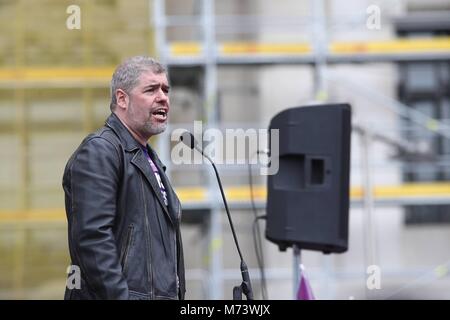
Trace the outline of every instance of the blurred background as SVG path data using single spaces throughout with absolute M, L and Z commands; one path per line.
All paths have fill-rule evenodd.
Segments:
M 203 121 L 204 128 L 244 128 L 266 129 L 272 116 L 287 108 L 317 103 L 346 102 L 353 106 L 353 126 L 351 156 L 351 196 L 349 250 L 344 254 L 328 255 L 311 251 L 302 251 L 302 259 L 316 299 L 450 299 L 450 43 L 450 0 L 282 0 L 161 0 L 139 1 L 111 0 L 0 0 L 0 299 L 63 299 L 68 264 L 67 228 L 61 179 L 65 164 L 84 136 L 102 126 L 109 113 L 109 82 L 115 66 L 127 57 L 140 54 L 155 56 L 168 66 L 171 84 L 171 124 L 167 131 L 151 142 L 169 168 L 168 173 L 183 204 L 183 231 L 187 273 L 187 299 L 232 299 L 232 286 L 240 284 L 239 261 L 217 187 L 209 166 L 170 164 L 171 132 L 178 127 L 192 129 L 194 119 Z M 219 165 L 244 256 L 249 265 L 256 298 L 261 299 L 261 283 L 252 234 L 254 216 L 251 209 L 248 166 L 244 164 Z M 260 222 L 269 299 L 293 299 L 296 288 L 292 250 L 280 253 L 277 246 L 264 239 L 264 222 Z M 252 167 L 255 201 L 259 214 L 264 214 L 266 195 L 266 177 L 259 174 L 259 164 Z M 371 264 L 380 268 L 380 289 L 370 289 L 368 268 Z

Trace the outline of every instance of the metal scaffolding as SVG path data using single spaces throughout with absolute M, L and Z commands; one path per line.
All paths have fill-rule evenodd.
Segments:
M 329 43 L 326 32 L 326 17 L 324 1 L 311 0 L 310 4 L 313 12 L 312 46 L 308 43 L 271 43 L 245 42 L 237 43 L 217 42 L 215 36 L 216 28 L 215 23 L 214 0 L 201 0 L 201 16 L 191 17 L 166 16 L 165 12 L 166 4 L 164 0 L 154 0 L 154 20 L 157 38 L 157 50 L 160 59 L 170 67 L 179 66 L 200 66 L 204 71 L 203 113 L 209 126 L 218 126 L 217 109 L 217 68 L 229 66 L 300 64 L 310 64 L 314 66 L 314 89 L 316 101 L 326 101 L 328 96 L 327 91 L 328 82 L 336 80 L 327 71 L 327 64 L 352 63 L 415 61 L 419 60 L 450 60 L 450 38 L 422 39 L 411 39 L 365 42 L 341 42 Z M 371 133 L 359 125 L 356 131 L 361 133 L 361 141 L 363 161 L 364 184 L 361 200 L 352 199 L 352 205 L 362 205 L 366 212 L 365 226 L 366 230 L 366 265 L 376 264 L 377 258 L 373 228 L 373 205 L 393 204 L 403 204 L 409 201 L 427 203 L 424 199 L 399 196 L 383 200 L 378 196 L 371 177 L 371 167 L 368 154 L 371 141 L 374 137 L 381 141 L 412 152 L 419 152 L 408 141 L 396 139 L 380 133 Z M 185 207 L 192 208 L 207 208 L 211 210 L 208 236 L 209 250 L 209 258 L 208 297 L 214 299 L 221 298 L 223 293 L 221 257 L 222 252 L 218 249 L 221 237 L 220 199 L 212 190 L 216 190 L 215 181 L 209 176 L 208 184 L 209 196 L 205 201 L 187 203 Z M 400 116 L 406 117 L 430 130 L 429 122 L 433 121 L 439 129 L 437 133 L 447 137 L 450 133 L 446 125 L 419 112 L 413 111 L 400 103 L 377 93 L 376 98 Z M 169 42 L 166 37 L 166 29 L 172 26 L 181 26 L 192 24 L 201 28 L 202 41 L 179 43 Z M 249 208 L 245 201 L 232 204 L 233 208 Z M 361 86 L 360 93 L 370 95 L 369 89 Z M 228 20 L 235 22 L 246 17 L 227 17 Z M 264 208 L 264 198 L 259 198 L 258 207 Z M 444 203 L 450 202 L 450 198 L 446 194 L 443 198 Z M 438 199 L 432 198 L 433 204 Z
M 171 16 L 167 14 L 167 4 L 165 0 L 150 0 L 148 7 L 148 32 L 152 41 L 147 48 L 150 54 L 156 53 L 161 62 L 170 68 L 177 67 L 199 67 L 203 70 L 202 116 L 209 127 L 219 127 L 218 69 L 235 66 L 307 65 L 314 67 L 314 99 L 321 101 L 327 100 L 327 86 L 331 83 L 350 88 L 354 94 L 370 97 L 393 112 L 432 133 L 446 138 L 450 137 L 449 124 L 412 110 L 408 106 L 358 84 L 336 77 L 328 66 L 346 63 L 399 62 L 418 61 L 450 61 L 450 37 L 410 38 L 373 41 L 331 41 L 327 35 L 324 1 L 310 0 L 314 19 L 304 19 L 304 23 L 313 27 L 310 34 L 315 36 L 308 42 L 218 41 L 216 34 L 218 27 L 231 26 L 237 22 L 244 21 L 243 25 L 252 30 L 266 20 L 253 16 L 220 16 L 215 13 L 216 2 L 212 0 L 196 1 L 200 5 L 199 16 Z M 60 229 L 65 227 L 65 211 L 60 208 L 54 209 L 36 210 L 32 200 L 33 193 L 45 187 L 33 186 L 32 157 L 30 141 L 35 133 L 73 132 L 86 133 L 101 125 L 103 120 L 95 111 L 94 90 L 107 90 L 114 67 L 107 64 L 97 65 L 93 60 L 95 56 L 92 29 L 81 28 L 81 65 L 66 66 L 30 65 L 26 63 L 26 1 L 11 3 L 16 13 L 13 36 L 14 64 L 0 67 L 0 89 L 12 93 L 10 105 L 14 107 L 12 119 L 0 119 L 0 134 L 15 134 L 17 138 L 17 151 L 18 183 L 9 189 L 0 186 L 4 198 L 8 197 L 12 205 L 0 210 L 0 228 L 15 230 L 13 245 L 16 249 L 13 253 L 14 266 L 11 278 L 15 298 L 24 298 L 25 277 L 26 245 L 30 240 L 30 230 L 39 229 L 44 224 L 56 224 Z M 353 186 L 351 190 L 351 207 L 366 209 L 367 261 L 377 261 L 377 250 L 372 229 L 373 207 L 380 206 L 430 204 L 450 204 L 450 183 L 407 183 L 397 186 L 375 186 L 370 171 L 376 164 L 367 157 L 372 141 L 380 141 L 409 152 L 420 152 L 407 139 L 361 128 L 360 132 L 365 142 L 361 144 L 364 162 L 364 178 L 363 187 Z M 201 271 L 191 269 L 192 279 L 204 280 L 206 298 L 221 299 L 224 291 L 224 280 L 235 279 L 240 275 L 237 269 L 224 269 L 222 217 L 222 204 L 216 180 L 210 167 L 205 165 L 202 170 L 207 187 L 179 187 L 177 191 L 185 209 L 208 209 L 206 236 L 202 239 L 203 267 Z M 81 119 L 60 122 L 44 121 L 31 129 L 29 103 L 27 99 L 28 90 L 49 89 L 80 90 Z M 189 42 L 169 42 L 167 29 L 174 26 L 182 27 L 190 24 L 198 28 L 201 41 Z M 248 185 L 224 187 L 232 209 L 250 209 Z M 158 151 L 168 167 L 168 175 L 176 171 L 170 160 L 169 134 L 165 133 L 157 141 Z M 263 185 L 255 187 L 257 209 L 265 207 L 266 191 Z M 286 279 L 292 277 L 291 270 L 279 270 L 269 269 L 267 275 L 273 279 Z M 90 17 L 94 4 L 84 0 L 84 15 Z M 328 276 L 341 276 L 324 262 Z M 62 191 L 59 183 L 46 187 L 50 192 Z M 291 17 L 287 23 L 297 26 L 297 20 Z M 241 168 L 230 167 L 227 171 L 245 170 Z M 251 268 L 252 276 L 257 277 L 258 273 Z M 270 23 L 277 19 L 266 19 Z

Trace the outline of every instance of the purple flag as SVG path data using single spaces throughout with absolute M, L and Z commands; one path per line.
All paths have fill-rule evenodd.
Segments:
M 300 282 L 299 287 L 297 293 L 297 300 L 315 300 L 315 298 L 311 287 L 305 273 L 304 268 L 303 266 L 300 267 L 301 271 Z

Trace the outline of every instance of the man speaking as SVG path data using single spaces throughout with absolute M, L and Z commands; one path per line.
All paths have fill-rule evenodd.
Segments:
M 68 225 L 68 234 L 71 263 L 79 268 L 81 280 L 79 288 L 66 288 L 65 299 L 184 299 L 185 287 L 183 252 L 180 231 L 181 205 L 164 172 L 165 168 L 152 148 L 147 143 L 149 138 L 166 130 L 170 107 L 168 77 L 165 69 L 160 63 L 149 57 L 137 56 L 128 59 L 118 66 L 113 75 L 111 83 L 111 114 L 107 119 L 104 127 L 86 137 L 67 163 L 63 178 L 63 184 Z

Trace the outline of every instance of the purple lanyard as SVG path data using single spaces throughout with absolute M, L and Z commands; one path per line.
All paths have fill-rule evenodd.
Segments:
M 149 155 L 147 150 L 143 148 L 143 150 L 155 176 L 159 186 L 164 202 L 166 206 L 168 205 L 167 194 L 166 189 L 163 183 L 158 169 L 154 163 Z

